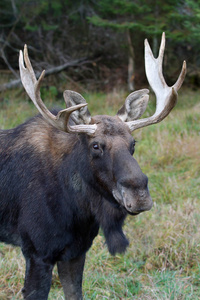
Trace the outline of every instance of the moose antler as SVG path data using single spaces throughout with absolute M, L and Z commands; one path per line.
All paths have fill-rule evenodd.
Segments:
M 156 110 L 153 116 L 143 119 L 126 122 L 129 127 L 131 131 L 153 124 L 157 123 L 161 121 L 168 115 L 175 105 L 177 100 L 177 92 L 181 86 L 184 80 L 186 72 L 186 63 L 184 60 L 181 72 L 178 79 L 175 84 L 171 88 L 167 85 L 163 76 L 162 69 L 162 65 L 164 53 L 165 45 L 165 33 L 163 33 L 158 58 L 155 58 L 152 53 L 151 49 L 147 40 L 145 40 L 145 64 L 146 74 L 148 81 L 156 96 Z
M 47 108 L 43 102 L 40 95 L 40 86 L 45 74 L 44 70 L 37 81 L 35 74 L 28 56 L 27 46 L 25 44 L 24 48 L 24 61 L 23 58 L 23 52 L 20 50 L 19 60 L 19 64 L 21 80 L 24 87 L 27 93 L 41 114 L 50 124 L 59 129 L 63 131 L 77 133 L 83 132 L 89 134 L 89 135 L 94 133 L 96 129 L 96 125 L 78 125 L 70 126 L 68 123 L 70 116 L 72 112 L 81 108 L 87 105 L 87 103 L 76 105 L 60 111 L 58 113 L 55 117 Z M 26 67 L 23 65 L 25 60 Z

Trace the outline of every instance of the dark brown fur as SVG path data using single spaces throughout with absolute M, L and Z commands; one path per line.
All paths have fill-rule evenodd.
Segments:
M 144 210 L 150 209 L 152 204 L 147 187 L 147 178 L 141 171 L 132 154 L 134 150 L 134 141 L 127 126 L 118 117 L 100 116 L 93 117 L 91 122 L 97 124 L 97 129 L 94 135 L 65 133 L 51 126 L 42 117 L 38 116 L 15 128 L 0 132 L 0 240 L 21 247 L 26 260 L 26 273 L 23 293 L 26 300 L 43 300 L 47 299 L 50 287 L 53 266 L 57 263 L 60 277 L 64 290 L 66 299 L 81 299 L 81 291 L 82 275 L 86 252 L 90 247 L 101 226 L 104 233 L 110 254 L 123 253 L 129 244 L 122 230 L 122 226 L 127 213 L 136 214 Z

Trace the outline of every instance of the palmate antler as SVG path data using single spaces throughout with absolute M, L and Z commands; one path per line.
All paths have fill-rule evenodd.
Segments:
M 145 66 L 146 74 L 148 81 L 156 96 L 156 110 L 153 116 L 143 119 L 136 120 L 127 122 L 126 123 L 129 127 L 131 131 L 153 124 L 157 123 L 161 121 L 168 115 L 175 105 L 177 100 L 177 92 L 181 86 L 184 80 L 186 72 L 186 61 L 183 62 L 182 70 L 176 83 L 171 87 L 167 85 L 163 76 L 162 70 L 162 66 L 165 46 L 165 33 L 163 33 L 158 58 L 154 58 L 151 49 L 147 40 L 145 40 Z
M 145 40 L 145 63 L 146 75 L 149 83 L 156 95 L 156 110 L 152 117 L 142 119 L 138 119 L 142 115 L 146 108 L 149 98 L 147 89 L 136 91 L 130 94 L 127 98 L 123 107 L 119 111 L 117 115 L 128 126 L 131 131 L 153 124 L 160 122 L 168 115 L 175 105 L 177 100 L 177 92 L 183 83 L 186 72 L 186 64 L 184 60 L 182 70 L 176 83 L 170 88 L 166 83 L 162 71 L 162 67 L 165 45 L 165 35 L 163 32 L 158 58 L 154 58 L 150 47 L 147 40 Z M 46 71 L 42 72 L 38 80 L 37 80 L 28 56 L 27 46 L 25 44 L 24 51 L 24 61 L 22 51 L 20 51 L 19 63 L 21 79 L 24 87 L 29 96 L 41 114 L 50 124 L 63 131 L 74 133 L 84 133 L 91 135 L 95 133 L 97 126 L 96 124 L 90 124 L 91 117 L 87 109 L 83 109 L 87 104 L 82 96 L 77 93 L 70 91 L 64 91 L 64 97 L 66 104 L 69 108 L 59 111 L 56 117 L 46 107 L 43 102 L 40 95 L 40 85 Z M 72 112 L 74 112 L 72 118 L 76 125 L 70 126 L 69 123 L 69 119 Z M 77 118 L 78 115 L 82 117 L 81 120 Z M 26 67 L 23 65 L 25 60 Z
M 29 59 L 28 54 L 27 46 L 25 44 L 24 48 L 24 61 L 23 58 L 23 52 L 20 50 L 19 62 L 20 74 L 22 83 L 27 93 L 41 114 L 50 124 L 59 129 L 67 132 L 78 133 L 82 132 L 90 135 L 94 133 L 96 129 L 96 125 L 77 125 L 69 126 L 68 122 L 70 117 L 70 114 L 74 111 L 82 108 L 88 104 L 86 103 L 76 105 L 60 111 L 58 113 L 55 117 L 47 108 L 43 102 L 40 95 L 40 88 L 41 82 L 45 75 L 45 71 L 42 72 L 38 80 L 37 80 L 33 69 Z M 23 65 L 25 60 L 26 67 Z

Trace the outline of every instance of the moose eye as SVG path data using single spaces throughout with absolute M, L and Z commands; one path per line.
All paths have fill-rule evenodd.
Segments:
M 91 146 L 91 154 L 93 158 L 98 158 L 102 157 L 104 150 L 103 152 L 103 148 L 104 148 L 102 144 L 98 142 L 93 142 Z
M 90 148 L 91 150 L 91 154 L 93 158 L 99 158 L 103 156 L 105 145 L 102 143 L 98 141 L 94 141 L 94 143 L 93 141 L 90 147 L 92 148 Z
M 101 149 L 99 147 L 99 144 L 98 143 L 94 143 L 93 145 L 93 149 L 97 150 Z

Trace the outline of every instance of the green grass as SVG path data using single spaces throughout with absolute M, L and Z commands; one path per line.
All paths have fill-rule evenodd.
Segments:
M 143 171 L 148 175 L 150 192 L 154 202 L 154 207 L 150 211 L 134 217 L 129 216 L 125 223 L 124 230 L 130 241 L 130 245 L 124 255 L 111 256 L 107 251 L 102 233 L 98 235 L 87 255 L 83 284 L 84 294 L 84 299 L 141 299 L 177 300 L 200 299 L 200 164 L 200 99 L 197 92 L 184 90 L 180 92 L 178 104 L 169 116 L 160 124 L 147 127 L 134 133 L 137 142 L 135 156 Z M 24 269 L 24 261 L 19 249 L 0 244 L 0 299 L 22 299 L 20 291 L 23 285 Z M 12 128 L 37 112 L 23 92 L 14 91 L 1 94 L 0 113 L 1 128 Z M 106 94 L 84 94 L 92 114 L 115 114 L 122 104 L 126 96 L 123 92 Z M 55 268 L 49 299 L 59 300 L 64 299 L 62 289 Z M 45 103 L 50 107 L 55 103 L 55 91 L 51 94 L 46 95 L 48 99 Z M 154 109 L 154 101 L 151 101 L 146 115 L 152 114 Z M 60 99 L 56 104 L 64 106 Z

